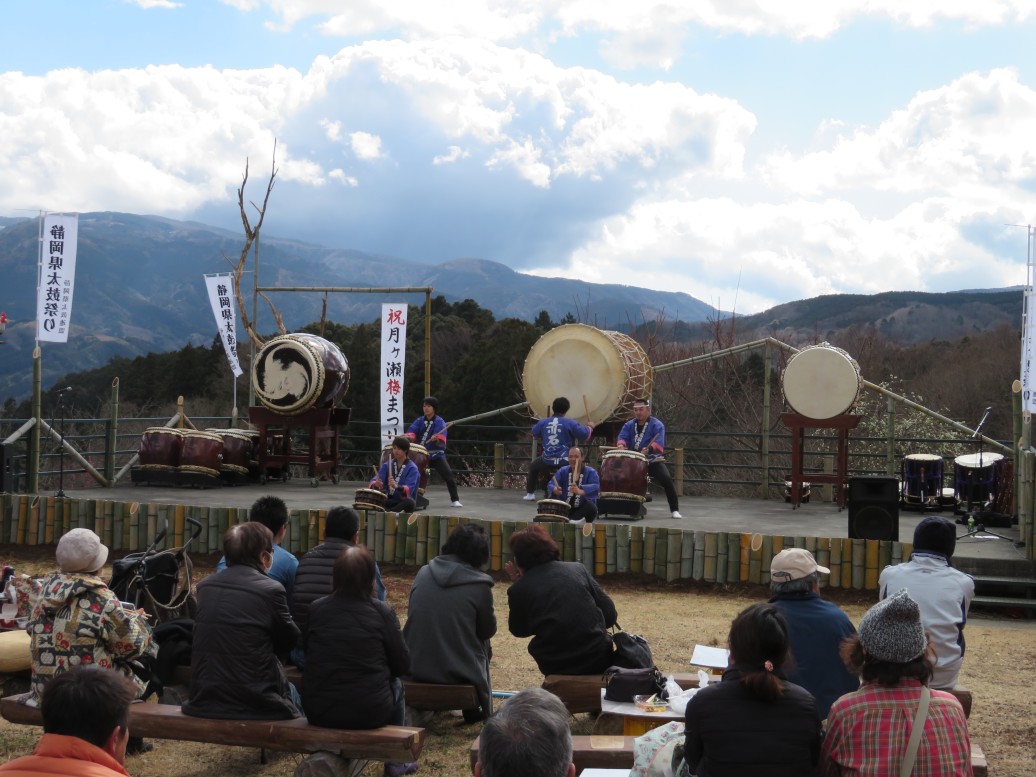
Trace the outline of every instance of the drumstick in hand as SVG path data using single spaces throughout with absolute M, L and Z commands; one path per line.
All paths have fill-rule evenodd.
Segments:
M 584 406 L 584 410 L 587 418 L 587 424 L 592 427 L 593 423 L 590 415 L 587 400 L 585 394 L 583 393 L 582 398 Z

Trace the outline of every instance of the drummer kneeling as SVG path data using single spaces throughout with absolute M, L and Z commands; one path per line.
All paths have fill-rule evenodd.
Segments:
M 598 473 L 594 468 L 584 463 L 581 450 L 577 447 L 571 447 L 568 454 L 568 465 L 560 468 L 550 482 L 552 496 L 569 503 L 569 523 L 583 526 L 584 537 L 593 533 L 592 523 L 598 515 L 597 502 L 600 491 L 600 481 Z

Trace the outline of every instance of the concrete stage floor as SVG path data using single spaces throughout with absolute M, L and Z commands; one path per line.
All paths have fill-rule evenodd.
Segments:
M 839 510 L 836 503 L 817 499 L 816 490 L 811 501 L 794 509 L 782 500 L 744 499 L 683 496 L 679 502 L 683 519 L 671 519 L 664 494 L 656 492 L 647 507 L 647 516 L 636 525 L 692 530 L 733 531 L 783 536 L 848 537 L 848 509 Z M 342 481 L 338 484 L 323 482 L 313 488 L 308 478 L 296 478 L 285 482 L 272 480 L 264 485 L 245 485 L 209 488 L 137 486 L 130 483 L 126 481 L 108 489 L 97 488 L 65 490 L 69 497 L 129 502 L 227 507 L 248 507 L 260 496 L 270 494 L 278 496 L 292 509 L 327 509 L 339 505 L 352 505 L 356 489 L 368 484 Z M 522 501 L 523 491 L 460 487 L 459 494 L 463 508 L 451 508 L 445 486 L 435 482 L 426 493 L 431 505 L 424 511 L 431 515 L 463 515 L 491 521 L 533 520 L 536 503 Z M 1019 572 L 1032 576 L 1031 563 L 1026 561 L 1023 548 L 1016 546 L 1019 535 L 1016 527 L 989 529 L 1011 539 L 1005 540 L 986 534 L 959 539 L 954 559 L 955 565 L 964 570 L 988 574 L 989 567 L 1030 567 L 1030 572 Z M 916 525 L 927 513 L 899 510 L 899 540 L 910 543 Z M 601 523 L 631 523 L 627 517 L 599 518 Z M 937 513 L 951 520 L 957 518 L 950 509 Z M 965 526 L 958 526 L 958 538 L 966 533 Z

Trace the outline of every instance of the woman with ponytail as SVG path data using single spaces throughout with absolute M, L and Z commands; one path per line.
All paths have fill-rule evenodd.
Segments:
M 821 727 L 814 699 L 805 689 L 784 679 L 783 669 L 790 660 L 788 626 L 781 612 L 771 604 L 754 604 L 743 611 L 733 620 L 729 634 L 730 663 L 723 675 L 722 682 L 702 688 L 688 703 L 685 716 L 686 730 L 684 757 L 690 772 L 698 777 L 809 777 L 815 774 L 821 746 Z

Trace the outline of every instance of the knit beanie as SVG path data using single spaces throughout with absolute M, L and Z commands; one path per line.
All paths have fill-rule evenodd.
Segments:
M 916 527 L 913 539 L 913 550 L 942 554 L 948 559 L 954 554 L 956 539 L 956 531 L 953 523 L 941 516 L 927 516 Z
M 87 528 L 76 528 L 63 535 L 59 540 L 56 551 L 56 559 L 61 571 L 67 573 L 85 572 L 90 573 L 100 570 L 104 565 L 108 556 L 108 548 L 102 544 L 97 534 Z
M 927 646 L 927 640 L 922 623 L 919 608 L 905 588 L 872 606 L 859 622 L 858 635 L 861 644 L 868 654 L 879 660 L 900 664 L 907 663 L 923 655 Z

